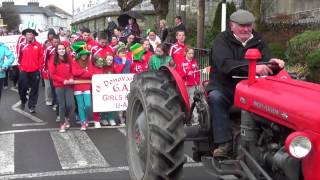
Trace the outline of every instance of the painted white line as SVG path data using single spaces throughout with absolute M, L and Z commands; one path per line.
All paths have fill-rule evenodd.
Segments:
M 12 109 L 17 112 L 27 117 L 35 122 L 39 123 L 42 122 L 44 121 L 40 119 L 39 118 L 32 115 L 31 114 L 24 111 L 17 107 L 20 106 L 21 102 L 21 101 L 18 102 L 16 104 L 12 105 Z
M 187 158 L 187 162 L 190 163 L 195 163 L 195 162 L 189 155 L 185 154 L 185 155 Z
M 17 89 L 13 87 L 11 87 L 10 90 L 15 92 L 18 93 L 18 89 Z
M 7 134 L 5 135 L 0 135 L 0 145 L 1 143 L 0 150 L 0 175 L 9 174 L 14 174 L 14 134 Z
M 55 131 L 59 131 L 59 128 L 43 128 L 39 129 L 28 129 L 18 130 L 2 131 L 1 130 L 0 135 L 5 134 L 13 134 L 17 133 L 34 132 L 38 132 Z M 123 126 L 103 126 L 99 129 L 114 129 L 123 128 Z M 79 130 L 80 128 L 80 126 L 76 127 L 73 127 L 68 130 Z M 88 130 L 97 129 L 93 127 L 88 127 L 87 130 Z
M 124 128 L 119 128 L 118 131 L 119 129 L 120 133 L 124 135 L 125 137 L 126 135 L 126 129 Z
M 47 125 L 47 122 L 42 122 L 38 123 L 22 123 L 18 124 L 20 123 L 12 124 L 13 127 L 19 127 L 34 126 L 40 126 Z
M 0 179 L 7 179 L 5 180 L 14 179 L 22 179 L 46 177 L 53 177 L 58 176 L 75 175 L 85 174 L 104 173 L 108 173 L 117 172 L 128 171 L 128 167 L 126 166 L 122 167 L 118 167 L 100 168 L 88 169 L 70 170 L 54 171 L 46 172 L 34 173 L 20 174 L 12 175 L 0 176 Z
M 14 179 L 29 179 L 33 178 L 50 177 L 62 176 L 73 175 L 87 174 L 104 173 L 123 172 L 127 171 L 129 170 L 128 166 L 124 166 L 120 167 L 116 167 L 100 168 L 85 169 L 73 170 L 71 170 L 53 171 L 47 172 L 34 173 L 20 174 L 10 175 L 0 176 L 0 179 L 7 179 L 5 180 Z M 200 163 L 188 163 L 183 166 L 186 168 L 192 168 L 200 167 L 204 166 Z
M 50 133 L 51 137 L 54 143 L 54 145 L 58 155 L 62 169 L 77 169 L 82 168 L 103 167 L 108 167 L 109 165 L 97 148 L 88 136 L 84 131 L 67 131 L 66 133 L 62 133 L 55 131 Z

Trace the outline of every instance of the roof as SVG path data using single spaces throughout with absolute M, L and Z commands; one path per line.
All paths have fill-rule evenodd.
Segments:
M 48 9 L 53 12 L 56 13 L 61 14 L 72 17 L 73 16 L 62 9 L 54 5 L 50 4 L 50 5 L 43 7 L 47 9 Z
M 51 11 L 49 10 L 51 9 L 47 9 L 42 7 L 38 7 L 23 5 L 17 5 L 13 6 L 15 7 L 18 14 L 43 14 L 49 17 L 55 16 L 55 13 Z

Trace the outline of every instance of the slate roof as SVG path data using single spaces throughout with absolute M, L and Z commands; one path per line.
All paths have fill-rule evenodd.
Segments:
M 18 14 L 43 14 L 49 17 L 55 16 L 55 13 L 51 11 L 49 10 L 51 9 L 47 9 L 42 7 L 38 7 L 23 5 L 17 5 L 13 6 L 15 7 Z

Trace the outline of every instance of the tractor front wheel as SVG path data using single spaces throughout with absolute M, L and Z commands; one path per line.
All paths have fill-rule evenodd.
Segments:
M 130 93 L 128 97 L 127 120 L 127 145 L 129 172 L 131 180 L 178 180 L 183 179 L 183 164 L 185 163 L 184 148 L 184 141 L 185 135 L 183 125 L 185 116 L 182 110 L 179 91 L 177 91 L 176 85 L 170 74 L 165 71 L 157 71 L 155 72 L 146 72 L 135 75 L 134 79 L 131 83 L 130 89 Z

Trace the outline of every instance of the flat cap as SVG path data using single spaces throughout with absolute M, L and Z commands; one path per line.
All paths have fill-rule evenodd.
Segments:
M 250 24 L 254 23 L 255 19 L 255 18 L 251 12 L 241 9 L 240 9 L 236 11 L 230 15 L 230 21 L 237 22 L 235 23 L 242 24 Z

